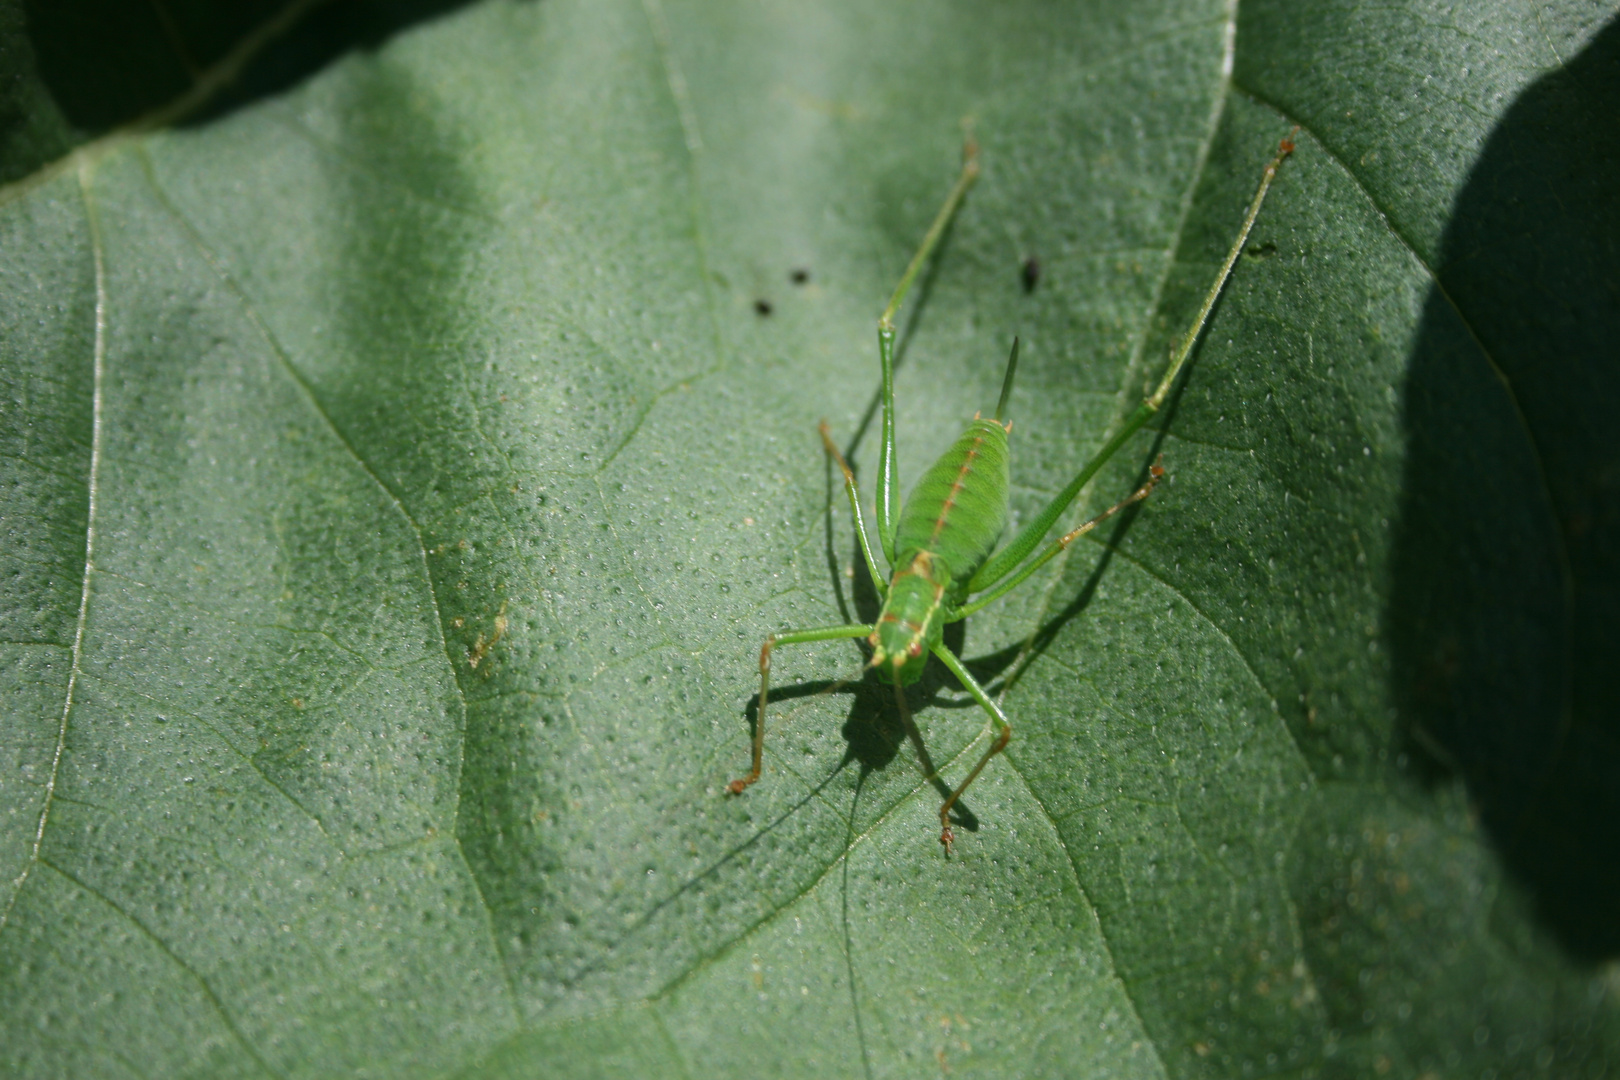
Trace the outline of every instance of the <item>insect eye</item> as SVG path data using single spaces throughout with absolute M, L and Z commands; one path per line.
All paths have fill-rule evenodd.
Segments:
M 919 657 L 922 653 L 922 646 L 920 641 L 913 641 L 908 647 L 907 652 L 912 657 Z

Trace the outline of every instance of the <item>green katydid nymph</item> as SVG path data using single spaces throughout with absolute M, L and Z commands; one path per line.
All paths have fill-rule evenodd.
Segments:
M 986 607 L 1019 586 L 1049 560 L 1113 514 L 1148 497 L 1165 470 L 1155 461 L 1144 484 L 1106 511 L 1036 550 L 1092 477 L 1159 410 L 1191 354 L 1240 255 L 1282 161 L 1295 149 L 1292 140 L 1284 139 L 1267 167 L 1237 236 L 1190 329 L 1177 342 L 1162 380 L 1073 478 L 1007 545 L 995 551 L 1008 517 L 1011 424 L 1003 422 L 1017 365 L 1018 341 L 1013 341 L 994 418 L 976 416 L 959 439 L 924 473 L 901 508 L 897 490 L 893 379 L 896 315 L 921 267 L 926 263 L 978 173 L 977 147 L 969 138 L 960 175 L 905 272 L 879 322 L 882 428 L 875 504 L 877 536 L 890 573 L 882 574 L 871 549 L 854 474 L 822 424 L 823 443 L 842 471 L 856 536 L 883 606 L 875 622 L 779 632 L 765 638 L 759 661 L 761 681 L 749 773 L 727 785 L 735 796 L 760 779 L 772 653 L 776 646 L 864 637 L 872 648 L 868 666 L 891 678 L 901 710 L 907 710 L 904 688 L 919 681 L 930 655 L 937 657 L 988 714 L 996 733 L 975 766 L 939 807 L 940 841 L 949 853 L 954 839 L 950 811 L 988 762 L 1009 743 L 1012 728 L 1002 709 L 943 642 L 944 627 Z

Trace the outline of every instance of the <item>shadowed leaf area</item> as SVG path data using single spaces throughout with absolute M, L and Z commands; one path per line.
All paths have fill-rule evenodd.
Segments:
M 0 419 L 0 1073 L 21 1077 L 1177 1076 L 1604 1077 L 1620 1066 L 1616 955 L 1620 469 L 1608 422 L 1620 406 L 1616 9 L 1601 3 L 1289 4 L 1283 0 L 874 5 L 629 0 L 382 5 L 11 4 L 0 9 Z M 723 788 L 747 769 L 765 634 L 874 618 L 877 600 L 815 425 L 824 417 L 868 490 L 878 461 L 876 316 L 955 176 L 967 119 L 984 169 L 902 314 L 896 397 L 902 487 L 996 400 L 1012 336 L 1024 345 L 1010 402 L 1013 518 L 1029 521 L 1154 384 L 1220 264 L 1278 139 L 1300 130 L 1225 294 L 1166 408 L 1097 475 L 1062 528 L 1122 499 L 1162 454 L 1164 481 L 945 640 L 1002 702 L 1015 733 L 963 800 L 954 856 L 941 855 L 936 808 L 992 737 L 984 714 L 940 665 L 907 692 L 922 749 L 848 640 L 777 649 L 763 780 L 736 798 Z M 163 130 L 104 137 L 215 79 L 220 89 Z
M 232 3 L 161 0 L 8 0 L 0 6 L 0 75 L 7 77 L 0 95 L 0 182 L 21 179 L 82 141 L 163 110 L 209 81 L 212 91 L 176 119 L 204 124 L 242 105 L 287 89 L 348 50 L 374 48 L 413 23 L 465 6 L 467 0 L 241 0 Z M 231 72 L 216 81 L 209 74 Z

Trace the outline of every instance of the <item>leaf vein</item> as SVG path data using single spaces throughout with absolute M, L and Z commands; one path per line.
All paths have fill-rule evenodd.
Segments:
M 107 895 L 70 872 L 47 859 L 41 859 L 42 863 L 87 894 L 96 898 L 134 927 L 196 984 L 233 1037 L 264 1073 L 278 1078 L 283 1075 L 271 1066 L 239 1027 L 222 1000 L 209 981 L 168 943 L 150 927 Z
M 91 449 L 87 480 L 85 540 L 81 589 L 70 656 L 69 673 L 49 771 L 28 859 L 12 883 L 11 894 L 0 916 L 0 934 L 9 924 L 10 916 L 34 868 L 41 860 L 41 849 L 57 785 L 83 654 L 83 643 L 94 568 L 95 548 L 95 528 L 99 491 L 98 484 L 103 445 L 103 397 L 107 310 L 105 251 L 91 185 L 92 166 L 87 161 L 79 168 L 78 177 L 93 258 L 95 294 L 92 370 Z

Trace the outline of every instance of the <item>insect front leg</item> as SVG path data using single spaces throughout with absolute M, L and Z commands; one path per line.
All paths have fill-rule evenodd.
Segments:
M 961 663 L 942 643 L 931 650 L 940 659 L 1000 727 L 991 744 L 963 782 L 953 791 L 940 807 L 939 814 L 942 829 L 939 841 L 949 855 L 954 838 L 949 815 L 951 809 L 993 756 L 1001 752 L 1009 743 L 1012 731 L 1010 723 L 1000 708 Z
M 871 625 L 849 624 L 840 626 L 806 630 L 788 631 L 768 636 L 762 646 L 759 661 L 761 681 L 756 722 L 752 746 L 752 768 L 746 776 L 731 781 L 726 788 L 730 794 L 740 795 L 747 787 L 760 780 L 768 694 L 771 657 L 775 647 L 780 644 L 794 644 L 863 637 L 873 632 Z
M 880 600 L 887 596 L 887 579 L 880 574 L 870 546 L 861 508 L 858 486 L 852 470 L 841 452 L 832 441 L 827 423 L 822 421 L 819 428 L 826 452 L 835 459 L 844 477 L 846 493 L 850 503 L 854 528 L 872 581 Z

